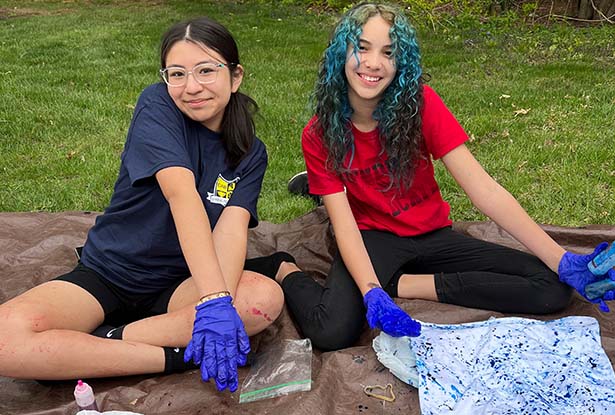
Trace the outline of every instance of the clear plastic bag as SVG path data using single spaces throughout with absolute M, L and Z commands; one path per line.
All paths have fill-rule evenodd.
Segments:
M 311 373 L 312 351 L 311 343 L 309 339 L 285 340 L 256 355 L 253 362 L 249 373 L 242 385 L 239 399 L 239 403 L 245 403 L 289 394 L 294 392 L 307 391 L 311 390 Z

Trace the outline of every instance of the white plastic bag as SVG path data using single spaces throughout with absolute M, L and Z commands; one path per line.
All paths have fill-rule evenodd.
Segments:
M 377 356 L 378 360 L 394 374 L 397 378 L 410 385 L 418 389 L 419 381 L 419 377 L 416 365 L 416 356 L 411 347 L 410 342 L 408 337 L 394 337 L 382 332 L 372 341 L 372 346 Z

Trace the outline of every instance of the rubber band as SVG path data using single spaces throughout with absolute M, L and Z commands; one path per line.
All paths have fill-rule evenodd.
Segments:
M 393 402 L 396 398 L 393 391 L 393 387 L 391 383 L 390 383 L 385 386 L 377 385 L 369 386 L 365 386 L 363 390 L 366 395 L 389 402 Z M 382 391 L 382 394 L 374 392 L 374 390 L 378 390 Z M 388 392 L 390 392 L 390 396 L 387 396 Z

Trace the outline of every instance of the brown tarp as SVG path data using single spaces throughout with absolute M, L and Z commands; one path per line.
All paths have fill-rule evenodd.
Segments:
M 420 414 L 417 391 L 397 379 L 378 362 L 370 344 L 375 333 L 367 329 L 355 347 L 333 352 L 322 353 L 315 349 L 312 362 L 312 390 L 257 402 L 238 404 L 238 393 L 218 393 L 212 383 L 202 383 L 196 371 L 164 376 L 144 376 L 108 379 L 86 379 L 94 388 L 101 411 L 119 410 L 150 414 L 362 414 Z M 75 265 L 74 247 L 82 244 L 96 215 L 88 212 L 66 212 L 62 213 L 0 213 L 0 303 L 34 286 L 68 270 Z M 320 279 L 325 275 L 335 247 L 326 213 L 319 208 L 287 224 L 262 223 L 250 233 L 249 256 L 265 255 L 277 250 L 287 250 L 296 256 L 299 265 Z M 72 396 L 73 382 L 63 382 L 51 385 L 43 385 L 33 381 L 0 378 L 0 414 L 74 414 L 77 410 Z M 438 323 L 460 323 L 485 320 L 492 316 L 504 316 L 500 313 L 418 300 L 398 300 L 399 304 L 414 317 L 423 321 Z M 549 234 L 567 249 L 586 253 L 600 241 L 615 241 L 615 226 L 596 225 L 581 228 L 543 227 Z M 576 297 L 564 312 L 545 316 L 525 316 L 546 320 L 572 315 L 584 315 L 596 317 L 600 324 L 603 346 L 611 361 L 615 363 L 615 319 L 610 315 L 600 313 L 596 306 Z M 272 326 L 252 339 L 252 350 L 261 351 L 281 340 L 300 338 L 286 310 Z M 518 244 L 491 222 L 455 223 L 455 229 L 475 237 L 519 248 Z M 363 386 L 392 383 L 397 400 L 389 404 L 363 394 Z M 248 374 L 249 368 L 240 368 L 240 384 Z

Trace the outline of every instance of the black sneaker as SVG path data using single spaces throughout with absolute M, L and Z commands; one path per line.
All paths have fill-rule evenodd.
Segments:
M 303 171 L 296 174 L 289 180 L 287 185 L 288 191 L 292 194 L 311 198 L 313 200 L 319 205 L 321 205 L 322 201 L 320 196 L 310 194 L 309 189 L 308 182 L 307 171 Z
M 307 171 L 303 171 L 294 175 L 288 182 L 287 188 L 290 193 L 302 196 L 309 196 L 309 191 L 307 175 Z

